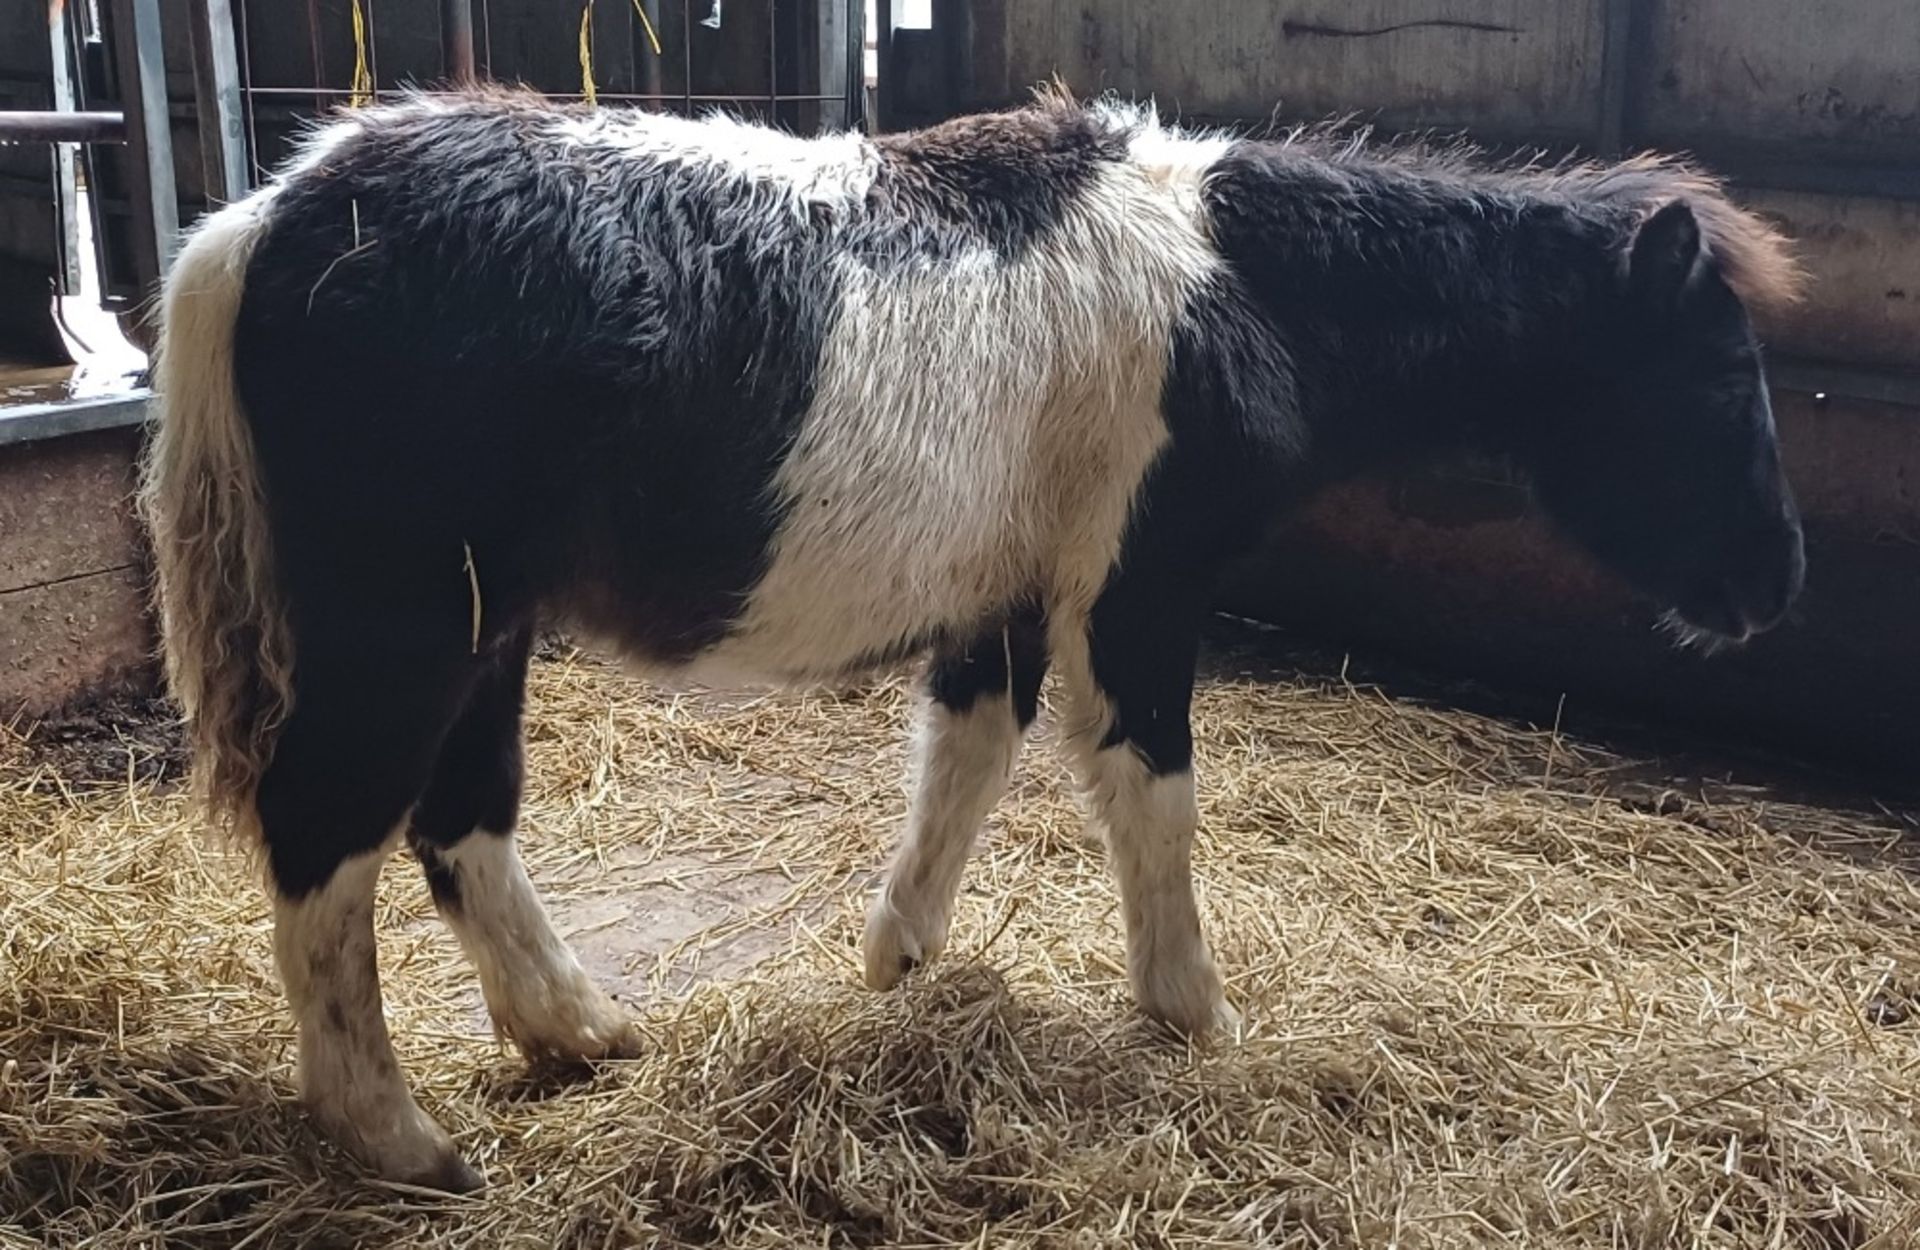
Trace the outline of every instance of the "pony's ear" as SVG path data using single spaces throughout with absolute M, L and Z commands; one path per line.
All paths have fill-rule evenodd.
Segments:
M 1638 226 L 1629 250 L 1628 285 L 1633 298 L 1649 311 L 1670 311 L 1676 308 L 1698 274 L 1703 256 L 1701 232 L 1691 207 L 1683 200 L 1673 200 L 1654 213 Z

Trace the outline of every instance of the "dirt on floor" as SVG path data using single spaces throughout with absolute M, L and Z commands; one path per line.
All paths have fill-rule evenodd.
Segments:
M 93 787 L 105 784 L 172 784 L 185 778 L 188 763 L 184 733 L 177 708 L 159 694 L 113 692 L 80 702 L 56 714 L 15 729 L 10 765 L 15 785 L 47 787 L 70 786 Z
M 563 932 L 641 1022 L 647 1055 L 585 1072 L 530 1068 L 491 1037 L 469 972 L 404 859 L 383 880 L 380 913 L 390 1023 L 417 1090 L 489 1180 L 478 1197 L 442 1199 L 371 1182 L 313 1134 L 291 1099 L 292 1033 L 271 971 L 268 914 L 245 855 L 207 839 L 183 801 L 177 734 L 160 706 L 106 706 L 0 737 L 0 1246 L 697 1246 L 1796 1247 L 1860 1250 L 1920 1245 L 1920 896 L 1910 844 L 1914 813 L 1860 796 L 1650 757 L 1265 661 L 1242 645 L 1214 650 L 1195 704 L 1203 831 L 1195 856 L 1210 934 L 1248 1025 L 1243 1037 L 1188 1046 L 1130 1009 L 1114 892 L 1058 762 L 1040 741 L 982 836 L 944 958 L 886 995 L 859 986 L 860 907 L 902 817 L 911 692 L 894 680 L 844 694 L 709 697 L 659 690 L 556 645 L 544 648 L 533 677 L 525 851 Z

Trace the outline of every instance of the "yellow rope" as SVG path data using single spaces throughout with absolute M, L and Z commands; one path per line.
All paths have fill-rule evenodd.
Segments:
M 597 105 L 597 92 L 592 70 L 592 0 L 587 0 L 583 7 L 579 36 L 579 57 L 582 80 L 582 93 L 589 106 Z
M 355 59 L 349 99 L 349 107 L 358 108 L 372 102 L 374 95 L 374 85 L 369 65 L 367 31 L 361 0 L 351 0 L 351 19 L 355 50 Z
M 640 0 L 632 0 L 633 6 L 640 20 L 653 51 L 656 56 L 662 55 L 662 46 L 657 34 Z

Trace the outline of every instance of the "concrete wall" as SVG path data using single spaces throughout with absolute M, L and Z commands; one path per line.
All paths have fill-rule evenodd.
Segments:
M 150 683 L 153 640 L 145 609 L 146 560 L 131 505 L 137 431 L 122 428 L 0 447 L 0 721 L 42 713 L 102 689 Z

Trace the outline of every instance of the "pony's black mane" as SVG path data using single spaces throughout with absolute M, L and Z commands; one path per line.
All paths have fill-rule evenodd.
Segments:
M 1330 167 L 1397 181 L 1412 180 L 1433 197 L 1457 197 L 1462 203 L 1525 200 L 1556 203 L 1582 216 L 1609 220 L 1625 235 L 1664 204 L 1685 200 L 1700 224 L 1710 260 L 1747 307 L 1762 313 L 1794 303 L 1800 296 L 1805 277 L 1780 232 L 1763 218 L 1733 202 L 1723 180 L 1683 155 L 1644 152 L 1611 161 L 1575 156 L 1551 157 L 1540 149 L 1500 154 L 1459 134 L 1439 132 L 1384 133 L 1349 114 L 1312 122 L 1217 128 L 1208 132 Z M 1102 103 L 1084 104 L 1056 86 L 1042 91 L 1034 107 L 1045 109 L 1102 107 Z M 1114 114 L 1136 111 L 1143 126 L 1152 113 L 1108 100 Z

